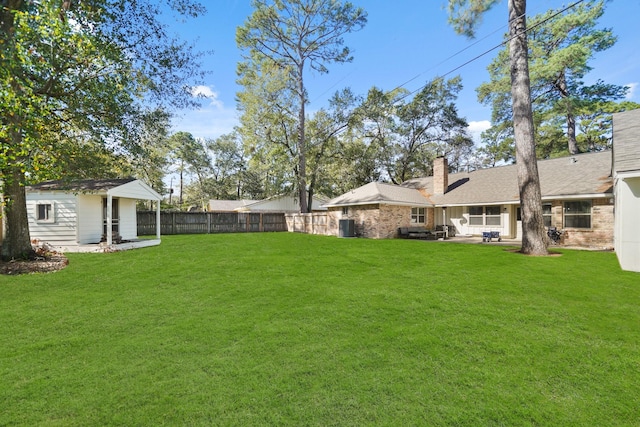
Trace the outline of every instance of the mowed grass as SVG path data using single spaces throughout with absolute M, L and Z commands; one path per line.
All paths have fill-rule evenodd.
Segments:
M 159 247 L 109 254 L 69 254 L 70 265 L 60 273 L 0 277 L 0 425 L 50 426 L 217 425 L 262 426 L 285 425 L 570 426 L 640 426 L 640 274 L 621 271 L 613 253 L 562 250 L 557 257 L 524 257 L 501 246 L 396 240 L 343 239 L 287 233 L 167 236 Z

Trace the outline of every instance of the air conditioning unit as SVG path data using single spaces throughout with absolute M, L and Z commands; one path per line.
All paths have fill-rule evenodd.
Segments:
M 355 237 L 355 220 L 351 219 L 340 219 L 339 222 L 339 237 Z

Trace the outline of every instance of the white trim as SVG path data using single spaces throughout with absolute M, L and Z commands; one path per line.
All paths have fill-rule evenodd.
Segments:
M 339 204 L 323 205 L 320 207 L 332 208 L 336 207 L 353 206 L 380 205 L 402 206 L 415 207 L 420 207 L 431 208 L 437 206 L 429 203 L 421 204 L 423 203 L 407 202 L 385 201 L 368 201 L 366 202 L 345 203 Z
M 580 199 L 605 199 L 613 197 L 613 193 L 597 193 L 593 194 L 567 195 L 544 196 L 540 199 L 544 202 L 548 201 Z M 520 200 L 510 200 L 512 201 L 494 202 L 482 202 L 468 203 L 434 204 L 433 207 L 456 207 L 479 206 L 506 205 L 520 205 Z
M 636 178 L 640 177 L 640 170 L 636 171 L 634 171 L 616 172 L 615 175 L 616 178 L 624 180 L 631 178 Z

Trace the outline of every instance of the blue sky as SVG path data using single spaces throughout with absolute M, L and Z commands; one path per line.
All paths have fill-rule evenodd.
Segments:
M 311 103 L 308 109 L 312 111 L 323 107 L 336 90 L 349 87 L 356 93 L 364 96 L 372 86 L 389 90 L 409 81 L 404 87 L 412 91 L 422 86 L 427 80 L 450 71 L 499 44 L 507 28 L 507 0 L 503 0 L 486 15 L 474 41 L 456 34 L 447 23 L 446 0 L 351 0 L 355 5 L 363 7 L 368 12 L 368 23 L 360 32 L 344 35 L 345 44 L 352 50 L 354 59 L 350 64 L 329 64 L 329 74 L 320 75 L 309 72 L 305 77 Z M 203 59 L 203 68 L 212 71 L 198 91 L 208 96 L 200 109 L 181 113 L 173 122 L 173 130 L 191 132 L 196 138 L 214 138 L 231 131 L 237 123 L 235 95 L 240 89 L 236 84 L 236 65 L 242 56 L 235 43 L 235 29 L 244 23 L 252 11 L 249 0 L 201 0 L 208 10 L 206 15 L 181 23 L 171 23 L 171 30 L 183 39 L 193 42 L 198 50 L 214 52 Z M 609 50 L 597 54 L 590 64 L 593 69 L 586 79 L 587 84 L 601 79 L 609 83 L 632 86 L 629 100 L 640 102 L 640 31 L 637 24 L 640 13 L 640 0 L 611 0 L 598 26 L 612 28 L 619 41 Z M 447 76 L 461 75 L 464 88 L 459 96 L 457 104 L 461 116 L 466 118 L 475 137 L 489 124 L 490 109 L 477 101 L 475 89 L 489 78 L 486 67 L 498 51 L 495 50 Z M 557 9 L 572 3 L 555 0 L 528 0 L 528 15 L 532 16 L 549 9 Z

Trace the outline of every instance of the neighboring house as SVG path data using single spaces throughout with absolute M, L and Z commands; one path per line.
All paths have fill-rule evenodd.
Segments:
M 640 109 L 613 114 L 614 161 L 615 197 L 615 249 L 622 269 L 640 272 Z
M 209 211 L 216 212 L 279 212 L 286 213 L 299 212 L 300 205 L 297 199 L 293 196 L 280 195 L 282 196 L 275 196 L 262 200 L 209 200 Z M 321 196 L 315 196 L 312 203 L 312 211 L 326 211 L 326 208 L 321 206 L 329 200 Z
M 84 180 L 70 182 L 58 181 L 50 181 L 26 187 L 26 201 L 30 235 L 32 240 L 48 244 L 61 251 L 68 252 L 103 251 L 156 245 L 160 243 L 160 204 L 161 196 L 144 182 L 131 178 L 126 179 Z M 136 204 L 137 200 L 155 201 L 157 218 L 156 239 L 137 240 L 137 225 Z
M 254 203 L 257 201 L 255 200 L 213 200 L 213 199 L 209 201 L 208 212 L 232 212 L 245 206 L 248 204 Z
M 449 174 L 446 159 L 441 157 L 434 162 L 434 176 L 410 180 L 399 186 L 377 183 L 371 183 L 329 201 L 326 205 L 330 214 L 328 234 L 338 235 L 338 220 L 346 218 L 356 220 L 356 228 L 360 227 L 360 234 L 365 237 L 388 238 L 396 236 L 398 227 L 420 225 L 430 229 L 444 225 L 448 227 L 449 234 L 480 235 L 486 231 L 499 231 L 502 237 L 520 239 L 522 235 L 516 165 L 504 166 L 468 172 Z M 538 161 L 545 225 L 564 229 L 563 240 L 565 245 L 605 248 L 613 248 L 613 226 L 614 222 L 613 183 L 611 176 L 611 151 L 575 155 L 569 157 Z

